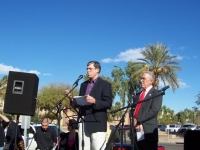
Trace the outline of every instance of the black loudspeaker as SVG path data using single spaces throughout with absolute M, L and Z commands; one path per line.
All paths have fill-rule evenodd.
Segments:
M 200 148 L 200 141 L 199 143 L 200 135 L 200 131 L 196 130 L 187 130 L 184 136 L 184 150 L 199 150 Z
M 20 115 L 34 116 L 35 112 L 37 93 L 38 89 L 39 79 L 36 74 L 19 72 L 9 71 L 7 86 L 5 98 L 4 107 L 3 111 L 6 113 Z

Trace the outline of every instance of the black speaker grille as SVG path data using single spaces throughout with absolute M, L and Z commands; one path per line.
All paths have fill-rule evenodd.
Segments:
M 8 76 L 8 80 L 5 98 L 4 109 L 3 111 L 6 113 L 12 114 L 23 115 L 34 116 L 35 112 L 36 103 L 37 93 L 38 89 L 39 79 L 36 74 L 29 73 L 19 72 L 10 71 Z

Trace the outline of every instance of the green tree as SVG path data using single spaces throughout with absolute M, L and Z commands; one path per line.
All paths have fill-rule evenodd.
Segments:
M 7 86 L 8 77 L 9 76 L 5 75 L 1 78 L 3 79 L 0 79 L 0 96 L 4 97 L 5 94 L 5 90 Z
M 113 69 L 111 74 L 112 74 L 113 79 L 114 77 L 114 81 L 116 89 L 116 94 L 118 94 L 120 98 L 121 103 L 122 101 L 122 106 L 124 107 L 126 102 L 128 102 L 128 100 L 127 96 L 129 92 L 128 85 L 128 81 L 126 77 L 126 73 L 119 67 L 115 66 L 116 68 L 117 69 Z
M 193 121 L 193 111 L 190 109 L 187 108 L 183 110 L 184 114 L 184 119 L 185 117 L 184 123 L 192 123 Z
M 196 95 L 197 99 L 195 103 L 198 105 L 200 105 L 200 91 L 199 94 Z
M 179 123 L 183 125 L 186 121 L 187 118 L 184 112 L 185 111 L 181 111 L 177 113 L 177 115 L 178 121 L 181 122 Z
M 169 107 L 168 109 L 165 105 L 163 106 L 162 106 L 158 114 L 158 120 L 159 124 L 178 124 L 178 122 L 179 124 L 178 117 L 174 112 L 174 110 L 171 110 Z
M 117 111 L 116 113 L 110 114 L 108 118 L 109 118 L 109 121 L 116 121 L 121 118 L 121 117 L 123 113 L 122 111 Z M 110 111 L 120 110 L 118 109 L 122 108 L 122 106 L 120 102 L 116 102 L 115 105 L 113 105 Z
M 191 108 L 194 110 L 192 110 L 193 112 L 193 121 L 191 121 L 195 124 L 198 124 L 198 119 L 197 121 L 199 112 L 198 107 L 195 106 Z
M 3 101 L 5 97 L 6 90 L 8 78 L 8 76 L 4 75 L 0 80 L 0 104 L 1 106 L 0 107 L 4 106 L 3 105 Z
M 173 92 L 175 92 L 175 89 L 179 87 L 179 86 L 178 78 L 176 73 L 177 69 L 178 71 L 182 70 L 181 67 L 177 66 L 179 65 L 179 63 L 176 58 L 178 57 L 169 55 L 169 51 L 166 46 L 161 43 L 158 42 L 154 45 L 147 45 L 144 50 L 141 51 L 141 54 L 145 57 L 143 58 L 138 58 L 139 61 L 137 62 L 129 62 L 129 67 L 133 68 L 134 70 L 135 71 L 131 73 L 131 80 L 139 80 L 139 76 L 141 73 L 141 72 L 146 70 L 153 71 L 155 75 L 155 82 L 153 86 L 156 88 L 158 88 L 159 84 L 159 78 L 166 86 L 167 82 L 172 88 Z
M 111 84 L 112 92 L 112 99 L 113 101 L 115 97 L 117 92 L 117 83 L 114 82 L 110 77 L 100 76 L 101 78 L 107 81 Z
M 107 110 L 108 112 L 107 114 L 109 122 L 110 120 L 111 122 L 113 117 L 112 114 L 109 113 L 112 109 L 113 110 L 120 108 L 118 103 L 114 103 L 116 104 L 113 106 L 113 102 L 117 92 L 118 87 L 118 83 L 117 83 L 110 78 L 111 77 L 100 76 L 101 78 L 107 81 L 111 84 L 112 90 L 112 106 L 110 110 Z M 118 115 L 121 113 L 117 113 Z
M 65 110 L 65 109 L 70 107 L 69 100 L 66 96 L 65 91 L 67 89 L 71 89 L 72 87 L 72 86 L 68 84 L 58 83 L 50 83 L 49 85 L 41 87 L 41 88 L 38 93 L 38 100 L 39 98 L 37 105 L 37 109 L 41 110 L 39 111 L 43 110 L 47 113 L 45 114 L 49 114 L 49 116 L 48 116 L 51 120 L 53 119 L 57 119 L 59 123 L 59 119 L 60 112 Z M 78 95 L 78 91 L 76 88 L 71 92 L 72 94 L 73 95 Z M 42 117 L 44 116 L 37 116 L 37 118 Z
M 140 82 L 139 77 L 140 79 L 140 71 L 139 73 L 135 73 L 136 72 L 141 68 L 141 65 L 136 62 L 131 62 L 130 60 L 127 64 L 126 70 L 126 74 L 129 79 L 128 82 L 129 95 L 129 99 L 133 99 L 134 103 L 135 101 L 135 99 L 134 99 L 136 95 L 136 93 L 140 91 L 141 89 Z M 133 72 L 134 73 L 134 77 L 133 74 Z

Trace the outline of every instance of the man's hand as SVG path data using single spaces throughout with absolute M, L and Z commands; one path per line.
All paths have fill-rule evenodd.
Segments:
M 67 97 L 71 100 L 69 101 L 73 101 L 73 97 L 71 93 L 70 94 L 68 90 L 66 90 L 66 93 Z
M 7 117 L 2 114 L 0 114 L 0 116 L 5 122 L 9 122 L 10 121 Z
M 85 98 L 88 103 L 95 104 L 96 102 L 96 101 L 92 96 L 88 95 L 86 95 Z
M 138 132 L 142 130 L 143 130 L 143 129 L 142 125 L 136 125 L 135 128 Z
M 136 126 L 138 122 L 136 118 L 135 117 L 133 121 L 135 122 L 133 122 L 134 128 Z

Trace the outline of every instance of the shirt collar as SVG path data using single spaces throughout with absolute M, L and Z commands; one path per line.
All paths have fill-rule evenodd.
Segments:
M 150 87 L 146 88 L 146 92 L 144 93 L 148 93 L 149 91 L 153 86 L 148 86 Z
M 98 78 L 97 78 L 93 80 L 89 80 L 89 83 L 95 83 L 96 82 Z

